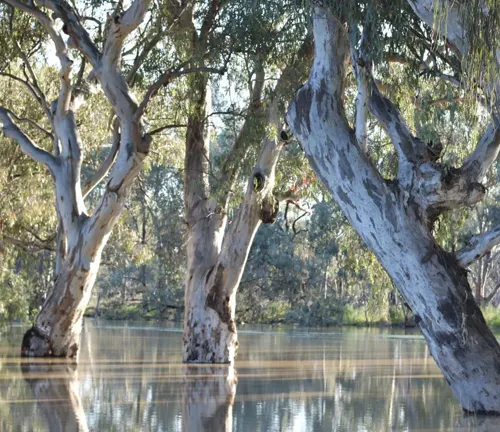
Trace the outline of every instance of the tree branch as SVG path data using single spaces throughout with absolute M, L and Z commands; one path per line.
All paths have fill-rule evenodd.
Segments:
M 40 252 L 44 250 L 54 252 L 56 248 L 51 244 L 46 244 L 42 242 L 36 241 L 28 241 L 14 238 L 4 234 L 1 238 L 2 240 L 6 241 L 11 244 L 18 247 L 27 252 L 33 254 Z
M 78 17 L 70 5 L 64 0 L 38 0 L 38 4 L 55 12 L 56 16 L 64 22 L 63 31 L 70 36 L 72 44 L 85 56 L 92 66 L 96 69 L 100 67 L 101 54 L 96 46 L 93 42 L 88 33 L 82 25 Z M 15 0 L 5 0 L 10 2 Z
M 52 19 L 43 12 L 30 4 L 27 5 L 17 0 L 4 0 L 13 7 L 17 8 L 34 16 L 45 29 L 55 46 L 56 54 L 59 59 L 61 66 L 61 88 L 57 106 L 57 115 L 63 115 L 68 111 L 71 98 L 71 86 L 70 77 L 73 63 L 68 56 L 66 44 L 61 36 L 54 26 Z M 31 69 L 29 64 L 24 57 L 26 66 Z M 43 93 L 38 97 L 43 101 Z M 35 77 L 35 85 L 37 86 L 36 81 Z M 45 0 L 40 3 L 45 3 Z
M 158 134 L 164 131 L 164 130 L 171 129 L 180 128 L 184 128 L 188 126 L 187 124 L 168 124 L 170 125 L 166 125 L 162 126 L 150 131 L 148 131 L 148 135 L 152 136 L 156 134 Z
M 137 54 L 134 60 L 131 68 L 127 75 L 126 79 L 128 84 L 131 85 L 134 83 L 137 73 L 147 56 L 154 48 L 163 38 L 167 34 L 170 27 L 164 31 L 161 31 L 161 23 L 154 27 L 157 29 L 150 41 L 144 45 L 141 52 Z
M 491 166 L 497 159 L 500 149 L 500 128 L 493 124 L 490 124 L 479 141 L 474 151 L 465 162 L 462 169 L 464 174 L 474 181 L 478 182 L 482 180 Z
M 109 28 L 106 41 L 104 47 L 102 60 L 104 65 L 120 68 L 121 53 L 125 39 L 132 32 L 143 22 L 151 2 L 151 0 L 135 0 L 126 11 L 121 14 L 115 14 L 111 19 L 111 24 Z
M 243 160 L 247 152 L 252 146 L 253 141 L 260 142 L 262 138 L 261 130 L 265 130 L 260 126 L 261 120 L 259 117 L 263 110 L 262 95 L 265 79 L 265 73 L 261 64 L 256 72 L 254 83 L 250 97 L 251 98 L 245 120 L 230 151 L 226 156 L 222 164 L 219 182 L 223 190 L 220 199 L 220 208 L 226 209 L 228 204 L 229 197 L 240 168 L 242 159 Z
M 32 87 L 33 93 L 36 93 L 35 97 L 38 101 L 47 117 L 50 121 L 52 119 L 49 104 L 44 93 L 39 86 L 38 81 L 33 69 L 30 64 L 28 55 L 23 52 L 20 46 L 16 43 L 16 47 L 23 61 L 25 66 L 28 70 L 32 82 L 30 84 L 26 73 L 23 68 L 23 72 L 30 87 Z
M 436 3 L 434 0 L 408 0 L 408 2 L 416 14 L 430 27 L 442 35 L 445 35 L 450 44 L 457 53 L 463 56 L 465 53 L 465 49 L 468 45 L 466 33 L 462 26 L 462 21 L 457 7 L 448 7 L 442 4 L 447 2 L 440 1 Z M 446 8 L 446 13 L 440 14 L 435 12 L 436 4 L 440 7 Z
M 113 139 L 111 148 L 106 158 L 100 166 L 94 173 L 92 176 L 82 188 L 82 194 L 84 200 L 90 193 L 104 178 L 107 174 L 111 168 L 116 158 L 119 149 L 120 143 L 120 134 L 116 125 L 113 135 Z
M 450 44 L 461 57 L 465 56 L 469 45 L 468 41 L 468 37 L 464 28 L 458 4 L 445 0 L 441 0 L 437 3 L 432 0 L 408 0 L 410 5 L 423 22 L 445 37 Z M 498 155 L 500 144 L 500 136 L 497 129 L 500 128 L 498 113 L 500 110 L 500 98 L 495 97 L 495 105 L 492 109 L 492 113 L 493 121 L 484 134 L 473 153 L 463 166 L 463 171 L 465 175 L 469 175 L 477 181 L 483 177 L 490 166 L 496 159 Z M 494 93 L 498 94 L 500 89 L 498 82 L 487 83 L 483 87 L 487 100 Z M 497 69 L 500 65 L 500 53 L 496 51 L 496 63 Z M 446 13 L 436 13 L 436 6 L 445 9 Z M 477 13 L 485 13 L 484 10 L 478 10 Z
M 151 98 L 155 96 L 162 87 L 167 85 L 175 78 L 186 75 L 196 73 L 217 73 L 222 75 L 226 72 L 226 68 L 200 67 L 192 67 L 186 68 L 185 66 L 191 62 L 191 59 L 174 68 L 168 70 L 161 75 L 154 83 L 150 85 L 144 97 L 135 114 L 135 119 L 139 120 L 142 116 Z
M 479 259 L 492 250 L 496 245 L 500 244 L 500 225 L 492 230 L 483 234 L 476 235 L 471 238 L 464 248 L 457 252 L 456 256 L 459 262 L 463 267 L 467 267 L 475 261 Z
M 489 303 L 498 292 L 500 289 L 500 281 L 493 289 L 488 296 L 485 297 L 484 300 L 487 303 Z
M 0 76 L 3 76 L 14 80 L 23 84 L 37 101 L 45 112 L 46 113 L 48 118 L 51 119 L 50 108 L 49 110 L 48 105 L 45 107 L 42 100 L 35 89 L 28 80 L 24 80 L 21 78 L 10 73 L 6 72 L 0 72 Z
M 199 43 L 201 48 L 203 53 L 204 52 L 208 39 L 214 24 L 215 20 L 222 5 L 222 0 L 211 0 L 209 8 L 207 13 L 202 23 L 200 31 Z
M 0 106 L 0 119 L 3 125 L 3 133 L 8 137 L 13 139 L 18 142 L 22 151 L 31 158 L 47 167 L 54 176 L 57 169 L 57 160 L 52 154 L 34 144 L 19 128 L 14 122 L 11 117 L 13 115 L 10 110 Z
M 37 123 L 31 119 L 18 117 L 16 114 L 9 110 L 8 109 L 9 115 L 10 115 L 19 123 L 27 123 L 34 127 L 35 128 L 40 132 L 45 135 L 52 140 L 53 138 L 54 140 L 54 135 L 42 127 Z
M 294 233 L 294 240 L 299 233 L 303 232 L 307 232 L 309 230 L 297 230 L 296 225 L 298 221 L 307 215 L 311 214 L 312 213 L 308 210 L 303 209 L 300 207 L 299 207 L 304 213 L 296 218 L 292 224 L 292 229 Z
M 233 188 L 241 162 L 244 158 L 248 150 L 252 148 L 252 141 L 260 142 L 264 139 L 265 129 L 262 125 L 263 121 L 259 118 L 262 114 L 264 104 L 262 100 L 262 94 L 265 82 L 265 74 L 262 64 L 256 72 L 249 106 L 245 121 L 230 152 L 224 161 L 222 167 L 221 183 L 227 192 L 221 196 L 222 207 L 227 207 L 229 193 Z M 308 34 L 291 61 L 282 72 L 275 87 L 272 98 L 269 102 L 269 108 L 276 102 L 280 106 L 286 104 L 295 90 L 306 76 L 314 51 L 312 35 Z M 281 124 L 276 131 L 280 134 L 281 130 Z
M 369 96 L 368 91 L 368 80 L 364 68 L 357 61 L 355 57 L 353 57 L 353 65 L 355 72 L 358 90 L 357 89 L 355 122 L 355 128 L 356 140 L 358 144 L 363 151 L 367 152 L 367 129 L 368 107 L 368 100 Z
M 356 140 L 361 149 L 366 153 L 367 151 L 367 128 L 369 91 L 370 87 L 369 83 L 369 79 L 371 75 L 371 62 L 367 61 L 368 57 L 367 53 L 368 47 L 368 33 L 369 25 L 364 24 L 359 47 L 357 51 L 352 44 L 350 48 L 352 65 L 357 83 L 357 92 L 355 118 L 355 128 Z M 355 34 L 352 30 L 353 37 Z
M 400 180 L 406 179 L 407 180 L 411 179 L 411 174 L 409 174 L 415 164 L 424 160 L 427 152 L 427 147 L 424 142 L 413 136 L 396 106 L 387 98 L 380 93 L 372 77 L 370 75 L 369 82 L 371 89 L 369 101 L 369 108 L 372 113 L 387 132 L 391 140 L 397 151 L 399 159 L 398 176 Z

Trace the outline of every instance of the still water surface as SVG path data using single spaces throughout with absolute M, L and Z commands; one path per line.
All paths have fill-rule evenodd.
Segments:
M 31 363 L 16 357 L 24 328 L 16 327 L 0 341 L 0 431 L 138 431 L 237 432 L 334 431 L 338 432 L 377 431 L 500 431 L 500 420 L 464 417 L 418 332 L 382 329 L 287 330 L 243 327 L 240 331 L 240 351 L 235 367 L 226 366 L 182 365 L 180 356 L 181 328 L 165 324 L 101 322 L 86 320 L 78 367 L 74 369 L 63 362 Z

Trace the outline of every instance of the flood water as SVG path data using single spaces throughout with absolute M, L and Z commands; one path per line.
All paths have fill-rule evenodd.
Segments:
M 79 363 L 76 369 L 59 360 L 51 363 L 27 362 L 17 356 L 24 328 L 16 327 L 0 340 L 0 431 L 169 431 L 209 432 L 228 431 L 260 432 L 311 431 L 476 431 L 487 432 L 500 430 L 500 420 L 464 417 L 449 388 L 428 352 L 423 339 L 417 331 L 374 329 L 283 330 L 269 327 L 240 329 L 240 352 L 235 366 L 182 365 L 180 352 L 182 330 L 169 324 L 99 322 L 87 320 L 84 327 Z

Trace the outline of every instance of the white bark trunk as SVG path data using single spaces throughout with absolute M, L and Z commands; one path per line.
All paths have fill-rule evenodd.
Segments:
M 204 363 L 232 363 L 236 356 L 238 344 L 235 322 L 235 308 L 236 294 L 245 266 L 254 236 L 261 222 L 274 223 L 278 212 L 278 201 L 272 194 L 274 186 L 275 170 L 284 142 L 269 138 L 266 138 L 252 175 L 248 182 L 246 195 L 235 219 L 225 234 L 226 217 L 217 214 L 213 203 L 208 208 L 199 203 L 195 208 L 204 210 L 189 225 L 188 266 L 188 279 L 186 283 L 184 343 L 184 361 Z M 280 126 L 277 99 L 268 108 L 268 124 L 279 130 Z
M 102 248 L 104 244 L 103 240 L 98 248 L 84 252 L 84 235 L 81 231 L 77 244 L 68 250 L 68 257 L 64 262 L 61 271 L 56 277 L 53 288 L 45 301 L 33 327 L 24 335 L 22 346 L 22 355 L 32 357 L 54 356 L 59 357 L 77 358 L 83 315 L 88 304 L 99 266 Z
M 54 155 L 36 146 L 19 128 L 13 120 L 14 114 L 0 106 L 0 120 L 6 135 L 16 140 L 25 153 L 48 168 L 54 178 L 55 183 L 58 224 L 56 275 L 53 286 L 33 327 L 25 334 L 22 345 L 22 354 L 28 356 L 57 356 L 73 358 L 77 357 L 83 314 L 88 303 L 98 270 L 102 250 L 123 209 L 128 190 L 136 177 L 149 150 L 150 136 L 144 133 L 141 122 L 146 102 L 140 114 L 137 109 L 138 105 L 128 87 L 120 68 L 121 52 L 125 38 L 144 21 L 151 0 L 134 0 L 127 10 L 113 17 L 102 55 L 94 44 L 70 5 L 48 0 L 27 4 L 14 0 L 7 0 L 10 5 L 32 15 L 42 25 L 53 42 L 60 62 L 61 85 L 58 99 L 52 105 L 48 116 L 54 132 Z M 89 61 L 119 121 L 121 136 L 118 146 L 118 131 L 114 130 L 116 143 L 110 156 L 88 185 L 85 194 L 101 180 L 114 163 L 105 192 L 99 204 L 91 216 L 87 215 L 80 180 L 83 153 L 72 108 L 72 90 L 71 75 L 73 63 L 68 56 L 68 45 L 54 25 L 54 21 L 37 6 L 49 9 L 64 22 L 63 31 L 69 35 L 69 40 Z
M 486 324 L 469 287 L 465 270 L 460 266 L 454 255 L 441 249 L 434 240 L 428 227 L 428 216 L 419 203 L 425 204 L 425 199 L 418 201 L 409 196 L 411 189 L 405 189 L 402 182 L 397 183 L 384 180 L 361 150 L 345 118 L 342 103 L 343 67 L 348 48 L 343 26 L 327 11 L 317 7 L 314 19 L 315 59 L 308 83 L 298 91 L 287 115 L 289 124 L 302 144 L 312 166 L 353 226 L 377 257 L 407 301 L 427 341 L 432 355 L 438 364 L 464 409 L 475 412 L 500 412 L 500 347 Z M 404 157 L 413 152 L 410 141 L 405 143 L 401 139 L 396 143 Z M 406 169 L 412 174 L 410 164 Z M 393 121 L 386 117 L 387 124 Z
M 91 217 L 86 215 L 78 179 L 72 166 L 71 158 L 64 159 L 56 175 L 57 208 L 64 234 L 64 239 L 57 251 L 57 260 L 60 270 L 56 275 L 54 285 L 41 310 L 34 325 L 25 335 L 22 345 L 22 354 L 26 356 L 51 356 L 77 358 L 83 314 L 88 304 L 99 267 L 102 250 L 123 209 L 129 188 L 140 170 L 145 154 L 130 151 L 121 151 L 118 157 L 101 202 Z M 124 125 L 122 135 L 122 149 L 130 149 L 133 143 L 130 131 L 132 127 Z
M 223 322 L 215 310 L 207 307 L 207 280 L 216 264 L 222 241 L 226 224 L 226 217 L 209 211 L 206 216 L 196 223 L 188 232 L 188 266 L 185 285 L 185 305 L 183 351 L 185 362 L 214 363 L 223 363 L 232 361 L 236 353 L 234 332 L 230 332 L 228 324 Z

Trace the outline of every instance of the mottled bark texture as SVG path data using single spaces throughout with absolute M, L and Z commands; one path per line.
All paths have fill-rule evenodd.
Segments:
M 261 222 L 270 223 L 274 222 L 277 212 L 277 203 L 272 195 L 275 168 L 284 142 L 268 138 L 264 139 L 263 149 L 248 183 L 246 195 L 234 219 L 228 227 L 227 218 L 227 206 L 221 207 L 218 201 L 210 196 L 208 177 L 208 139 L 201 129 L 205 126 L 200 122 L 190 120 L 186 139 L 185 176 L 185 211 L 188 234 L 187 253 L 188 257 L 186 281 L 184 335 L 184 361 L 203 363 L 231 363 L 236 356 L 238 344 L 235 322 L 235 296 L 255 233 Z M 276 128 L 280 127 L 278 119 L 276 104 L 269 108 L 269 123 Z
M 354 70 L 358 75 L 362 68 L 370 81 L 370 90 L 357 93 L 368 98 L 369 110 L 386 130 L 397 152 L 399 164 L 397 180 L 385 180 L 379 173 L 366 154 L 363 142 L 350 127 L 344 113 L 343 87 L 346 74 L 344 68 L 350 51 L 344 25 L 326 9 L 316 6 L 314 14 L 315 59 L 307 84 L 297 92 L 287 114 L 288 123 L 301 143 L 313 168 L 353 226 L 382 264 L 411 308 L 434 358 L 464 409 L 473 412 L 500 413 L 500 346 L 487 326 L 471 292 L 463 264 L 468 261 L 468 248 L 456 255 L 442 249 L 432 236 L 433 223 L 443 211 L 477 203 L 484 195 L 485 189 L 480 183 L 483 174 L 497 157 L 500 135 L 493 125 L 486 131 L 473 155 L 459 168 L 448 170 L 442 165 L 433 161 L 422 141 L 413 136 L 395 106 L 378 91 L 368 68 L 358 62 Z M 479 255 L 484 251 L 479 247 Z
M 120 69 L 120 58 L 124 39 L 143 21 L 151 0 L 135 0 L 128 9 L 111 20 L 103 54 L 98 50 L 85 30 L 69 4 L 63 1 L 41 1 L 36 4 L 51 11 L 51 17 L 32 3 L 27 4 L 14 0 L 5 0 L 12 6 L 35 17 L 51 38 L 60 62 L 60 75 L 61 83 L 59 96 L 46 113 L 52 127 L 53 151 L 49 152 L 35 145 L 15 123 L 17 117 L 8 109 L 0 106 L 0 119 L 5 134 L 18 142 L 22 150 L 29 156 L 46 167 L 54 178 L 58 227 L 55 275 L 53 285 L 32 328 L 25 335 L 22 342 L 22 356 L 52 356 L 77 358 L 83 314 L 88 303 L 98 270 L 103 248 L 124 207 L 127 194 L 133 181 L 138 174 L 149 149 L 150 137 L 144 133 L 140 116 L 137 112 L 137 104 L 126 83 Z M 68 53 L 68 43 L 80 51 L 93 67 L 93 71 L 110 103 L 116 116 L 113 150 L 110 156 L 87 184 L 82 193 L 80 176 L 83 158 L 83 147 L 79 137 L 73 106 L 72 62 Z M 110 171 L 104 194 L 90 216 L 83 198 L 106 174 Z M 63 20 L 63 30 L 70 38 L 66 41 L 57 29 L 53 19 Z M 41 95 L 37 100 L 43 104 L 45 100 Z

